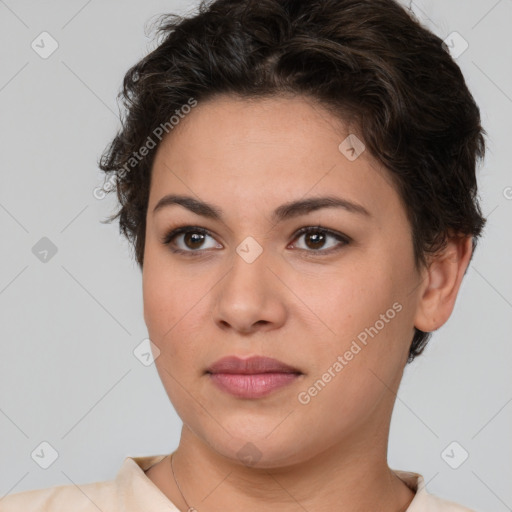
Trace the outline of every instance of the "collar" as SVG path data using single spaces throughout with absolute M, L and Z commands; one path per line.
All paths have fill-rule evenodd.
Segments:
M 158 510 L 162 512 L 179 512 L 179 510 L 147 476 L 144 471 L 171 454 L 160 454 L 147 456 L 131 457 L 126 457 L 117 475 L 115 480 L 118 491 L 119 509 L 125 512 L 137 512 L 141 510 Z M 391 469 L 415 494 L 406 512 L 440 512 L 444 511 L 469 512 L 474 512 L 455 503 L 444 500 L 427 492 L 423 476 L 415 472 Z

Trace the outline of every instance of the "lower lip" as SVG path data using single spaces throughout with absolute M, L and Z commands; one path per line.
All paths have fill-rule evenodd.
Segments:
M 293 373 L 276 373 L 254 374 L 235 374 L 218 373 L 214 374 L 209 374 L 214 384 L 224 391 L 240 398 L 259 398 L 267 395 L 278 389 L 282 388 L 297 379 L 301 375 Z

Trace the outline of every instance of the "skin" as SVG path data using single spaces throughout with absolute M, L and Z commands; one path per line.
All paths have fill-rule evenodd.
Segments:
M 155 157 L 148 208 L 143 273 L 144 316 L 150 338 L 160 352 L 154 361 L 166 391 L 183 424 L 180 442 L 173 459 L 176 476 L 187 502 L 200 511 L 227 510 L 261 511 L 336 510 L 397 512 L 406 509 L 415 495 L 387 466 L 387 447 L 391 415 L 415 327 L 432 332 L 449 319 L 471 252 L 471 238 L 453 238 L 425 269 L 415 267 L 410 225 L 400 198 L 387 173 L 366 150 L 352 162 L 337 148 L 350 132 L 358 134 L 310 98 L 285 96 L 247 101 L 224 95 L 198 104 L 162 142 Z M 295 382 L 261 399 L 238 399 L 214 387 L 205 371 L 210 364 L 227 355 L 273 357 L 297 368 L 303 373 Z M 311 387 L 351 345 L 360 333 L 377 322 L 397 302 L 403 307 L 373 338 L 306 404 L 299 403 L 297 395 Z M 328 195 L 342 197 L 367 208 L 368 216 L 336 208 L 325 208 L 277 223 L 271 221 L 272 210 L 289 201 Z M 158 201 L 168 193 L 187 195 L 215 205 L 225 213 L 221 221 L 205 218 L 177 204 L 152 212 Z M 147 471 L 147 476 L 180 510 L 188 510 L 175 484 L 168 456 Z M 160 241 L 171 228 L 188 225 L 204 227 L 211 233 L 196 245 L 181 234 L 174 239 L 174 246 L 190 253 L 177 254 Z M 347 245 L 328 234 L 323 245 L 311 235 L 294 236 L 301 227 L 321 225 L 351 238 Z M 236 253 L 237 246 L 250 235 L 264 250 L 251 264 Z M 258 463 L 247 466 L 236 453 L 250 442 L 258 449 Z

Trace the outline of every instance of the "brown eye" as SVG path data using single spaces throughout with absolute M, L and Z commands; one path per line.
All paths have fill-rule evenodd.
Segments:
M 165 245 L 169 245 L 172 252 L 193 256 L 199 256 L 204 253 L 206 249 L 221 249 L 224 247 L 215 241 L 213 237 L 206 229 L 192 226 L 184 226 L 172 230 L 163 237 L 160 241 Z M 299 250 L 320 255 L 327 254 L 339 250 L 344 246 L 349 244 L 351 240 L 348 236 L 342 234 L 319 226 L 315 227 L 310 226 L 303 228 L 296 233 L 294 240 L 304 237 L 304 247 L 297 247 Z M 205 247 L 205 243 L 209 237 L 214 242 Z
M 300 229 L 296 236 L 295 241 L 303 237 L 304 239 L 304 247 L 297 247 L 301 250 L 304 250 L 310 252 L 329 253 L 342 247 L 350 242 L 350 239 L 344 235 L 332 231 L 325 228 L 317 227 L 308 227 Z M 328 243 L 330 239 L 332 243 Z
M 192 249 L 196 249 L 200 248 L 201 244 L 204 243 L 205 235 L 201 233 L 191 232 L 189 232 L 184 234 L 183 239 L 184 243 L 188 248 Z
M 310 233 L 306 233 L 305 236 L 305 242 L 308 247 L 312 249 L 317 249 L 321 248 L 325 244 L 326 236 L 324 233 L 314 232 Z
M 210 243 L 209 247 L 204 245 L 206 240 L 209 238 L 214 242 L 215 242 L 214 238 L 210 235 L 208 231 L 203 228 L 189 226 L 185 226 L 173 230 L 166 234 L 161 241 L 165 245 L 171 246 L 171 251 L 179 253 L 187 253 L 193 255 L 200 254 L 205 249 L 218 248 L 222 248 L 222 245 L 215 243 Z

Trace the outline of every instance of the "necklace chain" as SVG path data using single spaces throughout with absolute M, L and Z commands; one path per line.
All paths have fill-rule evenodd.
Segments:
M 187 507 L 187 511 L 190 512 L 196 512 L 195 508 L 190 506 L 185 498 L 175 475 L 173 464 L 173 459 L 174 453 L 172 453 L 170 458 L 172 474 L 177 487 Z
M 175 475 L 173 464 L 173 457 L 174 453 L 172 453 L 170 458 L 171 468 L 174 480 L 183 500 L 188 508 L 187 507 L 187 512 L 198 512 L 195 508 L 190 506 L 185 498 Z M 409 507 L 410 504 L 407 504 L 405 508 L 405 509 L 400 510 L 399 512 L 406 512 Z

